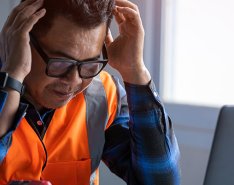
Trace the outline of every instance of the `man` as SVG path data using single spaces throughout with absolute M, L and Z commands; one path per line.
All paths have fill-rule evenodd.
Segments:
M 92 0 L 65 0 L 61 1 L 51 0 L 25 0 L 16 7 L 9 16 L 1 32 L 1 48 L 0 53 L 2 64 L 0 79 L 1 83 L 0 105 L 0 184 L 5 184 L 12 180 L 47 180 L 56 185 L 77 185 L 98 184 L 98 167 L 101 159 L 117 175 L 132 185 L 179 184 L 179 178 L 178 159 L 179 153 L 176 140 L 173 133 L 171 122 L 158 98 L 157 94 L 149 73 L 143 62 L 143 53 L 144 31 L 137 6 L 126 0 Z M 100 55 L 105 56 L 105 45 L 107 50 L 109 64 L 119 71 L 125 83 L 126 92 L 118 82 L 118 80 L 102 70 L 107 62 L 106 58 Z M 113 13 L 119 27 L 119 35 L 114 41 L 108 28 Z M 22 88 L 25 84 L 25 93 Z

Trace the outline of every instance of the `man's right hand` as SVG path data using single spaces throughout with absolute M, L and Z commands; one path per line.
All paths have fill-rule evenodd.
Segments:
M 8 72 L 10 76 L 22 82 L 31 70 L 31 61 L 32 61 L 29 32 L 31 31 L 33 27 L 38 21 L 38 20 L 44 16 L 46 12 L 44 8 L 40 10 L 43 4 L 43 0 L 26 0 L 15 7 L 9 16 L 0 34 L 0 56 L 2 64 L 1 71 Z
M 23 82 L 25 78 L 31 70 L 32 56 L 30 44 L 30 40 L 29 33 L 37 22 L 41 18 L 45 15 L 45 9 L 40 9 L 43 4 L 43 0 L 26 0 L 13 9 L 6 22 L 0 34 L 0 56 L 2 64 L 1 71 L 6 72 L 13 78 L 21 82 Z M 9 91 L 6 100 L 0 103 L 3 108 L 0 114 L 0 138 L 4 136 L 12 127 L 15 116 L 19 106 L 20 100 L 20 95 L 17 91 L 8 88 L 3 90 Z

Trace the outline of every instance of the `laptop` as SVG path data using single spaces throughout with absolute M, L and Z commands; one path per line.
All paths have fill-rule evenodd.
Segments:
M 234 106 L 225 106 L 221 108 L 217 124 L 210 154 L 208 164 L 204 181 L 203 185 L 234 185 Z

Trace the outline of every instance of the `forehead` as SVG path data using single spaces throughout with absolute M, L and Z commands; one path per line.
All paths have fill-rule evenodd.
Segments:
M 57 17 L 59 18 L 54 19 L 52 26 L 48 32 L 42 37 L 41 36 L 40 41 L 46 49 L 50 50 L 63 51 L 63 52 L 68 54 L 74 58 L 80 59 L 80 60 L 94 56 L 97 56 L 101 52 L 104 41 L 106 34 L 106 23 L 104 23 L 92 29 L 85 29 L 77 26 L 74 22 L 68 20 L 68 19 L 61 17 Z

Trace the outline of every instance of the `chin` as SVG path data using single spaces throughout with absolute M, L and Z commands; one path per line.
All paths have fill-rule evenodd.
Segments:
M 69 103 L 70 99 L 69 100 L 61 102 L 53 103 L 55 104 L 51 105 L 52 110 L 53 109 L 57 109 L 60 108 L 64 106 L 68 103 Z
M 68 103 L 69 103 L 69 102 L 72 98 L 73 97 L 69 98 L 70 99 L 62 101 L 60 100 L 61 101 L 56 100 L 52 101 L 54 100 L 49 100 L 49 101 L 45 103 L 43 107 L 45 107 L 49 109 L 56 109 L 60 108 L 64 106 Z
M 75 96 L 81 92 L 80 90 L 76 91 L 75 93 L 68 97 L 58 96 L 53 96 L 55 95 L 49 96 L 48 95 L 43 97 L 44 101 L 43 102 L 43 107 L 45 107 L 49 109 L 55 109 L 60 108 L 64 106 L 72 100 Z

